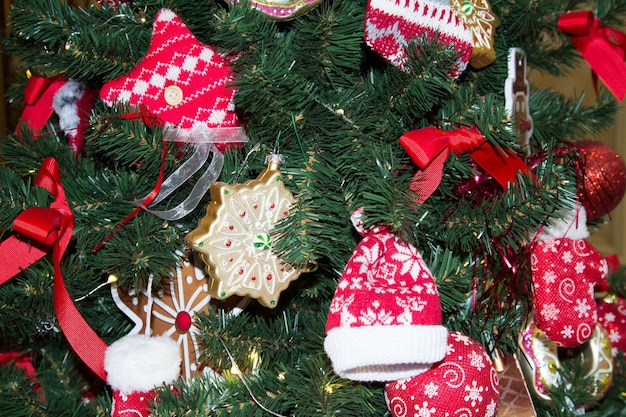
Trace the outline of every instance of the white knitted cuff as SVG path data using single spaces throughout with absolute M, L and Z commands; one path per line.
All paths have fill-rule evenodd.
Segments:
M 378 325 L 376 326 L 348 327 L 339 327 L 329 330 L 324 343 L 325 349 L 332 362 L 335 372 L 339 375 L 349 379 L 363 381 L 391 381 L 415 376 L 428 370 L 432 364 L 440 361 L 446 356 L 448 330 L 444 326 L 421 325 L 416 326 L 402 325 L 390 326 Z

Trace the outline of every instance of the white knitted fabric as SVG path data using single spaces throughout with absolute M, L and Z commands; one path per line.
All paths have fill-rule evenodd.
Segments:
M 441 42 L 453 45 L 459 55 L 458 71 L 451 75 L 458 76 L 466 67 L 472 53 L 472 34 L 464 25 L 450 6 L 449 1 L 439 0 L 435 1 L 411 0 L 369 0 L 366 12 L 365 23 L 365 41 L 374 50 L 394 65 L 405 70 L 406 58 L 406 47 L 409 42 L 424 35 L 433 36 L 437 33 Z

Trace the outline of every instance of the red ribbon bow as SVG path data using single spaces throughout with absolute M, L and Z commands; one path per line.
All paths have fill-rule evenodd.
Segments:
M 52 246 L 54 270 L 54 303 L 57 319 L 67 339 L 80 358 L 102 379 L 106 381 L 106 374 L 104 370 L 104 356 L 107 346 L 86 322 L 76 307 L 66 288 L 61 269 L 61 261 L 72 236 L 74 221 L 73 214 L 66 199 L 60 179 L 58 162 L 52 158 L 46 158 L 42 164 L 38 173 L 35 184 L 47 190 L 55 197 L 49 208 L 37 207 L 29 208 L 15 218 L 13 227 L 15 231 L 35 241 L 34 245 L 24 241 L 18 234 L 0 243 L 0 284 L 4 283 L 23 270 L 45 256 L 50 246 Z
M 599 20 L 595 18 L 592 11 L 576 11 L 561 15 L 558 22 L 558 26 L 560 30 L 570 35 L 572 42 L 592 69 L 594 78 L 594 86 L 597 86 L 597 76 L 601 79 L 615 97 L 622 101 L 626 93 L 626 34 L 614 28 L 602 26 Z
M 436 190 L 442 180 L 444 164 L 451 152 L 458 154 L 470 152 L 472 160 L 497 180 L 502 187 L 506 188 L 508 183 L 517 181 L 517 172 L 527 173 L 531 170 L 515 153 L 503 151 L 488 143 L 478 130 L 463 127 L 456 130 L 446 131 L 433 127 L 426 127 L 421 129 L 408 132 L 400 137 L 400 143 L 412 159 L 422 170 L 415 175 L 411 184 L 410 189 L 418 194 L 417 202 L 421 204 Z

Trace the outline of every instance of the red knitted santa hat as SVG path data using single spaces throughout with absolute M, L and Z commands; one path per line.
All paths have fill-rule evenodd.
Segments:
M 402 69 L 406 60 L 405 48 L 410 41 L 426 35 L 431 39 L 437 32 L 440 42 L 453 45 L 459 56 L 458 73 L 462 72 L 471 58 L 473 37 L 471 33 L 465 26 L 451 7 L 449 1 L 399 0 L 368 0 L 365 19 L 365 40 L 368 45 L 393 64 Z
M 436 284 L 428 268 L 415 248 L 389 232 L 382 230 L 368 232 L 357 246 L 342 275 L 330 307 L 326 328 L 325 349 L 337 374 L 348 379 L 367 381 L 389 381 L 419 374 L 444 357 L 446 351 L 447 329 L 441 325 L 442 315 Z
M 188 139 L 210 136 L 213 142 L 225 142 L 242 141 L 245 136 L 235 112 L 233 100 L 236 91 L 227 85 L 232 81 L 232 69 L 214 47 L 201 43 L 173 11 L 168 9 L 162 9 L 155 18 L 151 42 L 148 51 L 139 64 L 127 74 L 105 84 L 100 91 L 100 97 L 109 105 L 118 102 L 124 102 L 134 105 L 144 105 L 167 126 L 179 128 L 176 132 L 179 138 Z
M 450 332 L 445 359 L 434 365 L 429 371 L 417 376 L 388 383 L 385 388 L 385 398 L 392 417 L 429 416 L 495 417 L 499 402 L 499 379 L 492 361 L 483 346 L 460 332 Z

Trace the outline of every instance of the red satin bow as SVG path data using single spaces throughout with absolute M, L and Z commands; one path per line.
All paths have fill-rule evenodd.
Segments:
M 54 271 L 54 303 L 57 319 L 67 339 L 80 358 L 102 379 L 106 381 L 106 374 L 104 370 L 104 356 L 107 346 L 86 322 L 76 307 L 66 288 L 61 269 L 61 261 L 72 236 L 74 221 L 73 214 L 66 199 L 60 179 L 59 165 L 54 158 L 46 158 L 40 168 L 35 184 L 47 190 L 55 197 L 49 208 L 35 207 L 28 209 L 16 217 L 13 228 L 17 233 L 34 240 L 34 244 L 25 241 L 18 235 L 13 236 L 0 244 L 0 285 L 44 256 L 52 245 Z
M 400 143 L 412 159 L 422 170 L 415 175 L 411 184 L 410 189 L 418 193 L 417 202 L 421 204 L 436 190 L 442 180 L 444 164 L 450 153 L 461 154 L 469 152 L 473 160 L 505 188 L 510 181 L 517 182 L 517 172 L 527 173 L 531 171 L 518 156 L 511 152 L 505 152 L 488 143 L 478 130 L 463 127 L 452 131 L 446 131 L 433 127 L 427 127 L 409 132 L 400 137 Z
M 592 69 L 594 76 L 594 87 L 597 81 L 596 76 L 600 78 L 615 97 L 622 101 L 626 93 L 626 34 L 614 28 L 602 26 L 599 20 L 595 18 L 592 11 L 576 11 L 561 15 L 558 22 L 558 26 L 560 30 L 570 35 L 572 42 Z

